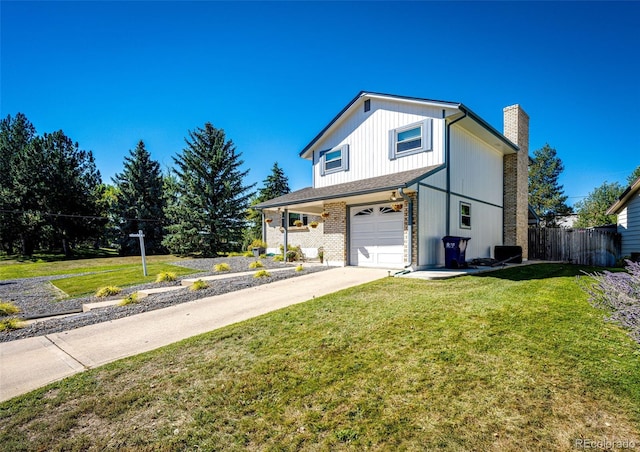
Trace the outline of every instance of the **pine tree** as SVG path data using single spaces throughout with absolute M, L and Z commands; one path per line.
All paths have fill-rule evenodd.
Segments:
M 0 249 L 10 254 L 14 252 L 14 245 L 18 239 L 22 238 L 33 242 L 25 236 L 24 214 L 17 213 L 23 209 L 22 199 L 18 198 L 16 191 L 15 178 L 18 162 L 24 160 L 27 149 L 36 134 L 35 128 L 21 112 L 14 117 L 8 116 L 0 121 Z M 33 247 L 24 242 L 23 251 L 30 252 Z
M 585 228 L 615 224 L 617 220 L 615 215 L 605 215 L 608 208 L 612 206 L 624 190 L 622 186 L 617 182 L 609 183 L 605 181 L 602 185 L 590 192 L 586 198 L 575 205 L 578 218 L 574 226 L 578 228 Z
M 640 166 L 637 166 L 634 171 L 628 176 L 627 181 L 627 185 L 629 186 L 633 184 L 639 177 L 640 179 Z
M 270 173 L 263 182 L 264 186 L 259 189 L 258 193 L 251 201 L 252 206 L 265 201 L 281 196 L 290 192 L 289 181 L 283 171 L 275 161 Z M 248 212 L 247 218 L 248 222 L 248 236 L 246 241 L 250 242 L 254 239 L 262 239 L 262 217 L 261 212 L 255 209 L 251 208 Z
M 529 203 L 540 218 L 545 220 L 546 225 L 554 225 L 556 216 L 568 213 L 570 210 L 566 204 L 567 197 L 563 193 L 563 186 L 558 184 L 558 180 L 560 175 L 564 169 L 561 159 L 557 156 L 557 151 L 547 144 L 542 148 L 534 151 L 533 163 L 529 166 Z
M 239 170 L 243 162 L 232 141 L 226 139 L 224 131 L 207 122 L 203 127 L 189 132 L 189 138 L 185 140 L 187 146 L 174 161 L 176 165 L 173 174 L 176 179 L 166 212 L 169 223 L 163 244 L 173 253 L 182 254 L 200 253 L 204 256 L 213 256 L 239 248 L 245 223 L 245 213 L 252 195 L 250 191 L 254 185 L 248 186 L 243 185 L 243 179 L 249 172 Z M 171 178 L 164 180 L 171 183 Z
M 124 170 L 112 179 L 116 187 L 117 199 L 115 207 L 115 215 L 117 222 L 119 252 L 124 255 L 139 254 L 139 238 L 129 238 L 129 234 L 142 230 L 145 236 L 145 249 L 148 254 L 154 254 L 166 252 L 162 244 L 164 219 L 165 200 L 163 192 L 163 181 L 159 163 L 151 159 L 150 153 L 146 150 L 144 142 L 140 140 L 135 150 L 129 151 L 130 155 L 124 158 Z

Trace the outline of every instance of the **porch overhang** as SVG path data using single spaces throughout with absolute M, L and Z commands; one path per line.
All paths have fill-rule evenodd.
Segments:
M 308 187 L 258 204 L 252 207 L 261 210 L 288 209 L 288 211 L 311 214 L 320 214 L 324 209 L 324 203 L 345 202 L 349 204 L 358 204 L 390 200 L 392 192 L 401 188 L 410 193 L 415 184 L 432 174 L 444 168 L 442 164 L 392 174 L 324 187 L 314 188 Z

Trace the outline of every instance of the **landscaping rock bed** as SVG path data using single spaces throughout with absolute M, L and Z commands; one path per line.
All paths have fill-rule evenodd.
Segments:
M 124 306 L 111 306 L 69 316 L 38 321 L 24 328 L 17 330 L 0 332 L 0 342 L 4 342 L 69 330 L 79 327 L 112 320 L 203 298 L 239 290 L 327 269 L 323 266 L 305 266 L 303 271 L 297 272 L 292 269 L 288 271 L 272 272 L 269 278 L 254 278 L 252 274 L 231 276 L 235 273 L 251 271 L 248 265 L 257 259 L 242 257 L 183 260 L 172 264 L 203 271 L 183 276 L 190 279 L 217 274 L 224 274 L 230 277 L 209 282 L 209 288 L 197 291 L 180 290 L 152 295 L 142 299 L 137 303 Z M 143 289 L 180 285 L 180 280 L 169 283 L 152 283 L 127 287 L 117 296 L 99 299 L 93 296 L 73 299 L 62 299 L 63 294 L 51 284 L 52 280 L 79 275 L 61 275 L 52 277 L 42 277 L 0 281 L 0 300 L 10 301 L 20 308 L 20 317 L 27 318 L 82 309 L 82 304 L 113 299 L 119 299 Z M 262 259 L 265 269 L 291 268 L 291 264 Z M 228 272 L 213 272 L 213 266 L 218 263 L 228 263 L 232 269 Z

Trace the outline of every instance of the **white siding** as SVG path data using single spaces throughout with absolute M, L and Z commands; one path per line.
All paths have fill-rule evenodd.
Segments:
M 474 258 L 479 258 L 492 257 L 494 246 L 503 244 L 503 233 L 502 229 L 503 221 L 503 214 L 502 209 L 476 201 L 461 197 L 451 195 L 451 213 L 450 235 L 454 236 L 471 237 L 466 250 L 466 260 L 470 260 Z M 469 229 L 460 227 L 460 202 L 464 202 L 471 205 L 471 228 Z
M 445 215 L 446 209 L 446 195 L 444 192 L 419 185 L 418 202 L 418 266 L 431 266 L 444 265 L 444 249 L 442 243 L 442 238 L 446 233 Z
M 418 105 L 371 99 L 371 110 L 365 113 L 362 105 L 349 116 L 345 118 L 333 132 L 315 144 L 313 148 L 313 178 L 315 187 L 321 187 L 379 176 L 444 163 L 444 130 L 445 124 L 442 118 L 442 109 Z M 388 159 L 390 143 L 389 132 L 399 127 L 421 121 L 432 117 L 432 151 L 405 156 L 392 160 Z M 343 144 L 349 144 L 349 170 L 321 176 L 319 161 L 319 151 L 330 149 Z
M 468 196 L 499 206 L 503 205 L 503 155 L 490 147 L 483 141 L 475 137 L 461 127 L 453 126 L 451 132 L 451 192 Z
M 632 253 L 640 253 L 640 192 L 637 192 L 632 199 L 629 200 L 625 207 L 618 216 L 618 231 L 622 236 L 622 256 L 628 256 Z

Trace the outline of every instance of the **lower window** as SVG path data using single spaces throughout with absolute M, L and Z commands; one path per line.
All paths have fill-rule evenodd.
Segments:
M 462 228 L 471 229 L 471 204 L 464 202 L 460 202 L 460 227 Z

